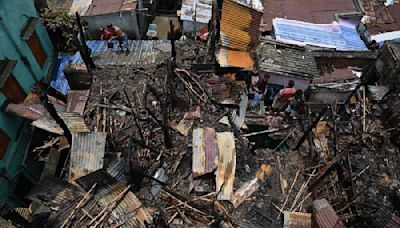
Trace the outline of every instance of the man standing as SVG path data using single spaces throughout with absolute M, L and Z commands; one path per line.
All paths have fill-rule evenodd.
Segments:
M 122 31 L 120 27 L 111 24 L 107 25 L 107 27 L 112 33 L 112 37 L 108 40 L 111 41 L 114 39 L 117 39 L 119 43 L 119 45 L 121 49 L 122 52 L 123 50 L 123 45 L 125 46 L 126 50 L 126 54 L 129 54 L 130 51 L 128 47 L 128 38 L 126 34 Z
M 268 77 L 266 76 L 260 76 L 259 79 L 256 84 L 252 86 L 253 90 L 255 90 L 256 94 L 255 92 L 254 97 L 251 104 L 251 108 L 255 109 L 260 103 L 261 102 L 263 102 L 267 84 L 268 84 Z
M 275 97 L 274 101 L 272 105 L 272 108 L 276 110 L 281 111 L 286 109 L 289 103 L 293 98 L 294 94 L 295 94 L 296 90 L 294 87 L 295 84 L 293 80 L 290 80 L 287 87 L 279 91 L 279 92 Z

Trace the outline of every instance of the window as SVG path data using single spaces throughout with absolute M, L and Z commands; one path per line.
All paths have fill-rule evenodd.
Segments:
M 30 17 L 27 22 L 23 30 L 22 29 L 21 38 L 24 40 L 26 40 L 28 45 L 38 64 L 43 68 L 44 65 L 47 58 L 47 56 L 45 52 L 38 36 L 35 30 L 36 26 L 38 22 L 38 18 L 34 17 Z
M 4 156 L 7 150 L 7 149 L 9 142 L 9 137 L 4 133 L 2 129 L 0 129 L 0 160 L 3 159 Z
M 11 73 L 16 64 L 16 61 L 6 60 L 2 60 L 4 61 L 0 61 L 0 89 L 1 91 L 8 100 L 9 101 L 13 103 L 21 103 L 25 100 L 26 96 L 26 95 L 19 83 Z
M 37 36 L 36 32 L 34 32 L 27 42 L 36 60 L 40 66 L 40 67 L 44 68 L 43 67 L 47 58 L 47 56 L 43 49 L 38 36 Z

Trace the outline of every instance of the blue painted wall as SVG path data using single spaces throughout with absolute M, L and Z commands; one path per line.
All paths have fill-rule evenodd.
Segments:
M 39 17 L 32 0 L 0 0 L 0 60 L 8 59 L 17 61 L 17 64 L 13 71 L 13 75 L 27 94 L 31 91 L 31 87 L 36 81 L 41 81 L 48 76 L 51 70 L 53 57 L 53 47 L 43 24 L 40 20 L 35 29 L 43 48 L 47 55 L 47 59 L 43 67 L 40 67 L 32 53 L 26 41 L 21 39 L 21 31 L 25 26 L 29 17 Z M 8 177 L 0 177 L 0 205 L 9 202 L 13 203 L 15 198 L 12 194 L 13 179 L 24 170 L 24 164 L 23 163 L 29 141 L 29 122 L 19 117 L 0 111 L 0 127 L 11 139 L 6 153 L 0 163 L 0 172 Z M 0 107 L 6 100 L 5 96 L 0 92 Z M 21 60 L 24 58 L 28 59 L 26 63 Z

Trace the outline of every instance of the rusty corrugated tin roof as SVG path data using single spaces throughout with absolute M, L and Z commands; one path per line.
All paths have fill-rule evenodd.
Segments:
M 344 224 L 343 223 L 332 207 L 326 199 L 322 199 L 318 200 L 315 200 L 313 203 L 314 216 L 318 227 L 323 228 L 329 228 L 333 227 L 338 228 L 345 228 Z
M 79 113 L 73 113 L 61 112 L 57 114 L 60 116 L 60 117 L 64 122 L 71 133 L 86 132 L 90 132 L 89 128 L 87 127 L 83 118 Z
M 233 196 L 233 186 L 235 177 L 236 163 L 236 157 L 235 140 L 234 136 L 232 132 L 218 132 L 217 137 L 219 153 L 219 158 L 218 167 L 216 171 L 216 192 L 219 192 L 217 199 L 220 200 L 232 200 Z
M 68 91 L 67 100 L 67 105 L 66 112 L 72 112 L 79 113 L 82 117 L 83 115 L 83 114 L 90 91 L 91 90 L 70 90 Z
M 284 214 L 284 221 L 283 228 L 312 228 L 312 226 L 311 213 L 305 213 L 293 212 L 285 211 Z
M 193 176 L 195 177 L 200 176 L 213 171 L 217 168 L 218 162 L 218 157 L 219 155 L 215 129 L 213 128 L 197 128 L 193 130 L 192 141 L 193 147 L 192 166 Z
M 250 53 L 246 51 L 237 51 L 224 48 L 219 48 L 215 53 L 216 58 L 218 62 L 221 67 L 237 67 L 247 69 L 253 69 L 254 67 L 254 61 Z
M 247 7 L 232 0 L 224 0 L 222 10 L 220 25 L 221 29 L 220 36 L 220 42 L 221 46 L 235 50 L 244 51 L 252 50 L 257 45 L 261 33 L 259 29 L 262 16 L 262 13 L 253 9 Z
M 107 134 L 102 132 L 91 132 L 87 133 L 72 133 L 72 142 L 70 160 L 70 168 L 69 179 L 74 180 L 78 178 L 86 175 L 90 173 L 103 168 L 106 139 Z

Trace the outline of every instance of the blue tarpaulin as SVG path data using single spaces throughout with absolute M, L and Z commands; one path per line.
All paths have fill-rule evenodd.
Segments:
M 287 43 L 299 45 L 312 45 L 321 47 L 334 48 L 338 50 L 349 51 L 359 51 L 368 50 L 357 31 L 355 26 L 351 21 L 343 20 L 329 24 L 316 24 L 305 22 L 280 18 L 275 18 L 273 21 L 275 36 L 277 40 Z
M 67 80 L 64 74 L 64 66 L 68 64 L 72 61 L 72 57 L 70 56 L 58 56 L 57 58 L 56 69 L 53 74 L 52 81 L 51 79 L 50 86 L 65 95 L 67 95 L 68 92 L 70 88 Z

